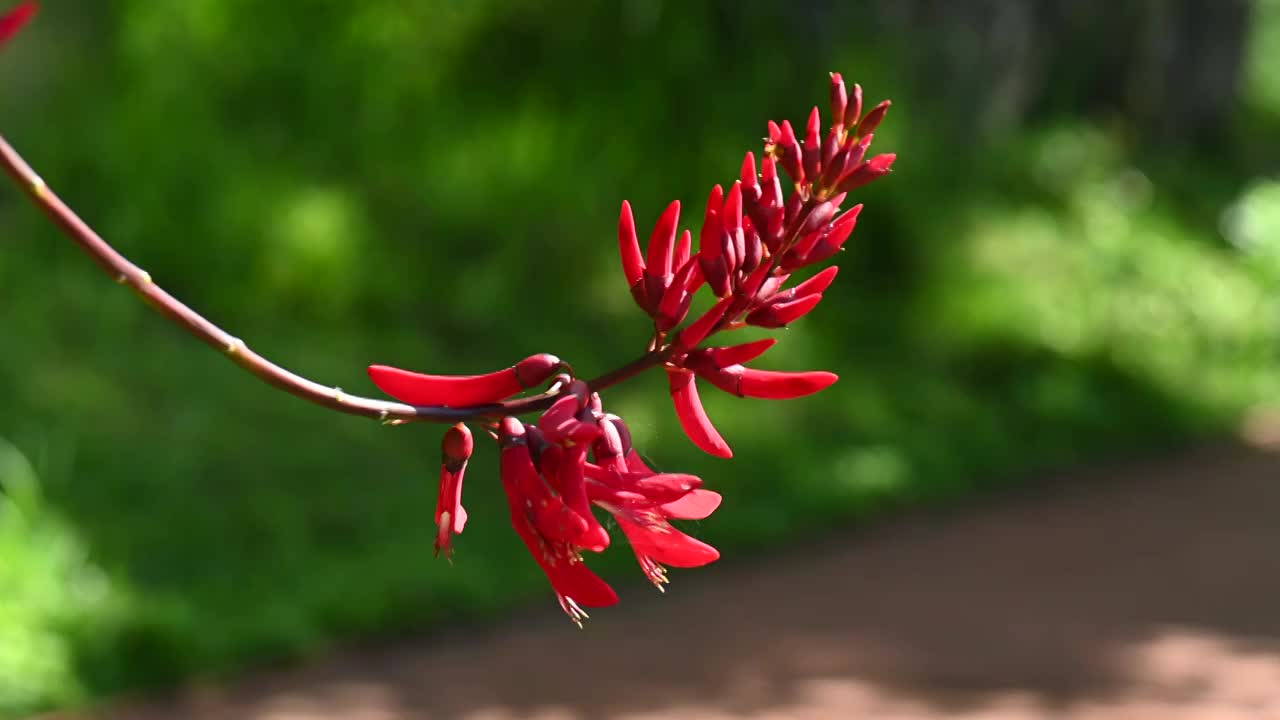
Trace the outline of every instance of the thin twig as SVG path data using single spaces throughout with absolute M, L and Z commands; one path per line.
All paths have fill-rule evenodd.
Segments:
M 59 198 L 19 154 L 0 135 L 0 160 L 6 172 L 47 216 L 115 281 L 132 289 L 150 306 L 266 383 L 310 402 L 335 411 L 377 419 L 389 423 L 420 421 L 451 423 L 507 415 L 518 415 L 543 410 L 550 406 L 559 393 L 549 392 L 499 403 L 467 407 L 417 406 L 350 395 L 339 388 L 320 384 L 290 371 L 270 361 L 247 346 L 244 341 L 213 323 L 159 287 L 147 273 L 113 248 Z M 619 368 L 589 382 L 592 389 L 597 391 L 622 381 L 664 361 L 669 353 L 655 349 Z

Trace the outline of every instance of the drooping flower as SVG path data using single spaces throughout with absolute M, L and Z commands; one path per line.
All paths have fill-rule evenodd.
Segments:
M 613 589 L 586 566 L 573 540 L 585 527 L 581 518 L 556 495 L 538 472 L 531 455 L 525 426 L 513 417 L 502 418 L 499 428 L 499 442 L 501 450 L 501 474 L 509 505 L 513 527 L 548 578 L 562 608 L 578 626 L 587 616 L 582 607 L 603 607 L 617 604 L 618 598 Z
M 435 517 L 437 528 L 437 536 L 435 542 L 435 552 L 437 556 L 443 551 L 448 558 L 452 556 L 451 535 L 462 533 L 468 517 L 461 503 L 461 494 L 466 468 L 474 449 L 474 440 L 468 427 L 463 423 L 458 423 L 447 430 L 442 441 L 441 477 Z

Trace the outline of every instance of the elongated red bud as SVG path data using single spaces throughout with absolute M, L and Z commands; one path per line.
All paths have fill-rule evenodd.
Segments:
M 778 341 L 774 338 L 766 338 L 759 340 L 733 346 L 709 348 L 705 350 L 706 357 L 718 368 L 722 368 L 732 365 L 744 364 L 759 357 Z
M 38 9 L 38 3 L 33 1 L 21 3 L 0 18 L 0 45 L 2 45 L 18 32 L 22 27 L 34 17 Z
M 514 369 L 516 378 L 523 390 L 541 385 L 560 370 L 565 368 L 564 363 L 556 356 L 544 353 L 529 357 L 517 363 Z
M 752 369 L 737 364 L 719 368 L 715 367 L 705 355 L 696 360 L 697 367 L 690 366 L 699 376 L 724 391 L 735 396 L 763 399 L 790 399 L 809 395 L 825 389 L 839 378 L 832 373 L 820 371 L 804 372 L 782 372 Z
M 659 219 L 651 236 L 647 259 L 647 267 L 655 276 L 670 276 L 673 272 L 671 260 L 674 254 L 674 247 L 677 235 L 677 228 L 680 211 L 680 203 L 677 199 L 667 207 Z
M 744 205 L 749 207 L 755 205 L 761 196 L 761 188 L 757 174 L 754 153 L 746 152 L 740 173 L 740 179 L 743 189 L 743 197 Z
M 681 234 L 677 243 L 675 255 L 673 262 L 673 268 L 682 268 L 688 261 L 691 254 L 691 247 L 692 243 L 691 236 L 691 231 L 686 229 Z
M 720 257 L 722 253 L 722 248 L 719 241 L 723 226 L 720 217 L 720 208 L 713 208 L 709 206 L 705 215 L 703 224 L 700 233 L 700 246 L 699 250 L 700 256 L 709 260 Z M 719 186 L 715 187 L 719 190 Z
M 741 182 L 735 182 L 731 187 L 725 198 L 723 210 L 721 214 L 721 221 L 725 230 L 732 232 L 742 227 L 742 186 Z
M 854 83 L 844 118 L 844 124 L 846 128 L 852 130 L 858 123 L 862 113 L 863 101 L 863 91 L 859 84 Z
M 741 291 L 738 299 L 743 303 L 730 308 L 726 314 L 736 318 L 738 312 L 745 309 L 751 305 L 758 290 L 773 270 L 770 264 L 761 262 L 754 271 L 743 280 L 740 287 Z
M 783 372 L 743 368 L 739 377 L 739 393 L 746 397 L 766 399 L 790 399 L 810 395 L 825 389 L 838 380 L 838 376 L 833 373 L 823 371 Z
M 461 493 L 467 464 L 475 446 L 470 429 L 462 422 L 447 430 L 443 438 L 440 480 L 435 517 L 437 532 L 435 543 L 436 557 L 443 551 L 448 556 L 452 555 L 451 535 L 463 532 L 468 516 L 461 503 Z
M 763 246 L 760 234 L 756 230 L 750 218 L 743 218 L 743 251 L 740 270 L 749 273 L 758 267 L 763 258 Z
M 891 100 L 884 100 L 867 113 L 866 117 L 861 120 L 858 126 L 857 133 L 858 136 L 864 136 L 873 133 L 881 123 L 885 117 L 891 104 Z
M 732 451 L 713 425 L 707 415 L 699 397 L 694 374 L 682 369 L 667 368 L 671 395 L 678 418 L 686 434 L 697 447 L 714 456 L 725 458 L 732 458 Z
M 831 285 L 839 271 L 838 266 L 832 266 L 825 269 L 791 289 L 779 295 L 784 301 L 816 294 L 821 294 Z
M 645 266 L 638 238 L 632 209 L 628 201 L 623 201 L 618 230 L 620 251 L 624 275 L 629 287 L 633 287 L 642 280 Z
M 837 218 L 815 246 L 802 256 L 794 256 L 789 255 L 783 259 L 782 266 L 787 269 L 800 267 L 823 261 L 833 255 L 841 249 L 853 231 L 856 226 L 856 221 L 862 209 L 862 204 L 858 204 Z
M 828 225 L 838 209 L 845 195 L 841 194 L 821 203 L 811 211 L 799 231 L 801 235 L 807 234 L 824 228 Z
M 794 221 L 800 214 L 806 203 L 806 196 L 797 189 L 789 197 L 785 206 L 785 217 L 788 223 Z
M 844 192 L 852 191 L 886 175 L 890 173 L 897 154 L 881 154 L 863 163 L 839 183 L 839 189 Z
M 781 139 L 778 146 L 782 151 L 778 161 L 791 178 L 794 184 L 801 185 L 805 182 L 805 177 L 802 162 L 802 150 L 799 142 L 789 121 L 784 120 L 781 129 Z
M 803 151 L 803 158 L 806 180 L 813 180 L 819 178 L 821 153 L 821 126 L 819 109 L 815 106 L 812 110 L 808 120 Z
M 698 271 L 699 266 L 697 258 L 687 261 L 676 275 L 666 292 L 655 316 L 655 321 L 657 329 L 664 332 L 673 328 L 684 320 L 688 310 L 691 294 L 688 290 L 694 272 Z
M 769 300 L 777 295 L 779 290 L 791 276 L 788 272 L 776 275 L 771 275 L 766 279 L 758 290 L 755 296 L 759 304 Z
M 725 314 L 733 300 L 733 296 L 729 295 L 719 301 L 693 322 L 680 332 L 678 341 L 681 347 L 688 349 L 693 349 L 706 338 L 719 322 L 724 318 Z
M 821 177 L 824 184 L 831 175 L 834 166 L 837 162 L 838 153 L 841 149 L 840 128 L 834 126 L 827 135 L 822 147 L 821 164 Z
M 782 132 L 778 124 L 771 120 L 767 124 L 767 133 L 766 142 L 772 145 L 776 145 L 780 143 L 782 136 Z
M 722 256 L 711 259 L 700 255 L 698 259 L 701 270 L 701 274 L 716 297 L 727 297 L 732 290 L 731 279 L 726 259 Z
M 783 327 L 798 319 L 809 312 L 820 303 L 822 296 L 821 292 L 787 302 L 772 303 L 751 312 L 746 318 L 746 324 L 768 328 L 776 328 Z
M 834 129 L 842 128 L 849 99 L 845 84 L 841 74 L 832 72 L 830 76 L 830 107 L 832 115 L 831 123 Z
M 374 365 L 367 368 L 371 379 L 382 391 L 403 402 L 415 405 L 462 407 L 496 402 L 516 394 L 533 385 L 541 384 L 563 366 L 558 357 L 548 354 L 538 354 L 525 359 L 515 366 L 483 375 L 455 376 L 422 374 L 387 366 Z

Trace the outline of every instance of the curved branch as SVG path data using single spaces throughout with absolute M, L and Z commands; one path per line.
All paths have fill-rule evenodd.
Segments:
M 551 405 L 559 393 L 549 392 L 499 403 L 465 407 L 417 406 L 350 395 L 339 388 L 320 384 L 290 371 L 270 361 L 247 346 L 244 341 L 221 328 L 186 305 L 155 284 L 150 275 L 115 250 L 58 197 L 4 138 L 0 135 L 0 163 L 6 172 L 50 219 L 106 272 L 120 284 L 130 287 L 150 306 L 266 383 L 315 404 L 335 411 L 377 419 L 390 423 L 421 421 L 451 423 L 482 418 L 542 411 Z M 588 382 L 593 390 L 600 390 L 622 381 L 662 362 L 668 353 L 660 351 L 650 351 L 631 363 Z

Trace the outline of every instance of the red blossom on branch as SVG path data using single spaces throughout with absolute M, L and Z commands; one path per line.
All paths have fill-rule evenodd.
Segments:
M 697 230 L 680 228 L 681 203 L 673 200 L 659 216 L 643 250 L 630 202 L 623 202 L 617 231 L 622 268 L 629 293 L 654 325 L 646 352 L 626 365 L 587 381 L 576 377 L 568 364 L 547 353 L 530 356 L 510 367 L 481 375 L 453 376 L 426 374 L 375 364 L 367 369 L 373 383 L 400 403 L 358 397 L 299 376 L 270 361 L 157 286 L 150 275 L 115 251 L 52 192 L 7 142 L 0 138 L 0 165 L 50 218 L 106 271 L 176 323 L 268 383 L 324 407 L 393 424 L 423 421 L 450 423 L 442 439 L 435 550 L 451 558 L 454 538 L 468 525 L 461 489 L 475 443 L 467 422 L 479 424 L 498 443 L 501 478 L 514 530 L 547 576 L 563 610 L 581 626 L 585 608 L 611 606 L 619 600 L 613 589 L 585 565 L 585 554 L 606 551 L 612 539 L 595 510 L 606 512 L 625 536 L 645 576 L 661 590 L 668 581 L 666 567 L 696 567 L 718 560 L 718 550 L 680 530 L 672 521 L 707 519 L 723 499 L 694 475 L 655 471 L 639 456 L 623 418 L 606 412 L 600 392 L 658 365 L 666 372 L 677 419 L 692 442 L 707 453 L 726 458 L 734 454 L 703 408 L 698 380 L 739 398 L 791 399 L 822 391 L 838 379 L 828 371 L 785 372 L 747 367 L 778 342 L 774 337 L 735 344 L 703 344 L 719 333 L 746 327 L 781 328 L 801 319 L 818 305 L 839 271 L 832 265 L 795 284 L 793 274 L 833 257 L 848 241 L 863 206 L 841 211 L 847 194 L 890 172 L 895 155 L 865 156 L 890 104 L 885 100 L 863 116 L 861 87 L 847 88 L 839 74 L 830 75 L 831 125 L 824 135 L 819 109 L 810 112 L 801 138 L 789 121 L 769 122 L 762 156 L 747 152 L 734 182 L 711 190 Z M 0 17 L 0 44 L 13 35 L 35 12 L 36 3 L 26 2 Z M 705 285 L 715 301 L 686 324 L 695 295 Z M 519 416 L 541 413 L 533 423 Z M 779 169 L 790 178 L 787 193 Z

